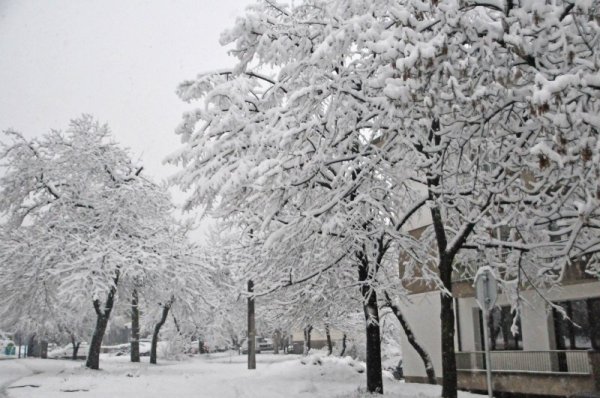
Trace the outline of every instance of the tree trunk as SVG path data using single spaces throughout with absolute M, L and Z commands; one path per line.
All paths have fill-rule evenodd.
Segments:
M 342 343 L 342 349 L 340 353 L 340 357 L 343 357 L 345 353 L 347 346 L 347 335 L 345 334 L 343 334 Z
M 325 330 L 327 343 L 328 351 L 328 355 L 331 355 L 333 350 L 332 342 L 330 333 L 329 326 L 327 323 L 325 326 Z
M 177 333 L 181 336 L 182 336 L 181 329 L 177 320 L 174 314 L 175 313 L 171 313 Z
M 303 355 L 308 355 L 311 349 L 311 334 L 313 326 L 309 325 L 304 328 L 304 344 Z
M 162 310 L 162 314 L 159 322 L 155 325 L 153 333 L 151 345 L 150 362 L 152 364 L 157 364 L 157 347 L 158 339 L 161 327 L 163 326 L 167 319 L 170 308 L 173 300 L 171 300 L 163 306 Z
M 447 292 L 440 292 L 441 307 L 440 311 L 441 329 L 442 371 L 442 398 L 457 398 L 457 376 L 454 343 L 454 313 L 452 293 L 452 263 L 458 249 L 473 229 L 474 224 L 469 225 L 461 234 L 454 237 L 455 244 L 449 249 L 442 213 L 438 206 L 434 205 L 430 209 L 436 239 L 438 254 L 438 271 L 440 279 Z M 433 188 L 440 186 L 440 176 L 428 176 L 429 199 L 434 203 L 437 198 Z M 433 132 L 439 131 L 439 122 L 436 118 L 432 124 L 432 139 L 438 146 L 441 138 Z
M 77 360 L 78 352 L 80 346 L 80 342 L 76 342 L 78 343 L 74 343 L 73 345 L 72 360 Z
M 381 340 L 378 309 L 377 296 L 375 289 L 370 283 L 385 253 L 385 247 L 381 238 L 380 240 L 378 258 L 373 260 L 373 265 L 376 267 L 374 271 L 369 268 L 370 261 L 366 255 L 366 251 L 364 247 L 362 251 L 357 252 L 359 281 L 361 284 L 360 290 L 363 298 L 363 307 L 366 324 L 366 362 L 367 392 L 374 393 L 383 394 L 383 379 L 381 359 Z
M 381 361 L 381 351 L 380 346 L 381 340 L 379 324 L 379 317 L 376 293 L 374 289 L 370 289 L 367 285 L 362 287 L 365 302 L 363 306 L 366 322 L 366 357 L 367 391 L 371 393 L 376 393 L 383 394 L 382 368 Z
M 29 357 L 34 357 L 35 355 L 35 344 L 36 346 L 35 338 L 35 334 L 33 334 L 29 339 L 27 346 L 27 351 L 26 356 Z
M 252 280 L 249 280 L 247 286 L 248 291 L 249 295 L 247 300 L 248 316 L 248 339 L 247 343 L 248 353 L 247 366 L 249 370 L 256 369 L 256 339 L 255 316 L 255 304 L 254 297 L 252 297 L 253 289 L 254 285 Z
M 131 362 L 140 362 L 139 340 L 140 336 L 139 321 L 138 294 L 137 290 L 134 289 L 132 293 L 131 310 L 131 343 L 130 358 Z
M 40 358 L 45 359 L 47 359 L 48 345 L 48 341 L 46 340 L 41 340 L 40 343 Z
M 91 369 L 98 370 L 99 368 L 99 357 L 101 350 L 101 346 L 108 322 L 108 317 L 103 315 L 97 315 L 96 325 L 94 330 L 87 357 L 86 362 L 86 367 Z
M 77 342 L 74 334 L 71 334 L 72 353 L 72 360 L 77 360 L 77 358 L 78 350 L 80 346 L 80 342 Z
M 429 384 L 437 384 L 434 367 L 430 357 L 426 350 L 417 342 L 413 332 L 398 306 L 394 305 L 387 292 L 384 291 L 384 293 L 386 304 L 392 311 L 400 323 L 405 333 L 410 344 L 417 352 L 423 361 Z
M 100 302 L 98 298 L 92 302 L 97 316 L 95 329 L 92 337 L 86 362 L 86 367 L 96 370 L 99 370 L 99 357 L 101 349 L 101 346 L 111 312 L 114 306 L 114 300 L 120 274 L 118 269 L 112 282 L 114 282 L 109 291 L 106 301 L 104 311 L 100 307 Z
M 440 292 L 441 306 L 441 313 L 440 311 L 441 327 L 442 365 L 443 371 L 442 398 L 457 398 L 457 376 L 454 341 L 455 329 L 454 306 L 452 295 L 444 292 Z M 445 288 L 450 292 L 452 291 L 452 283 L 451 279 L 452 269 L 452 261 L 444 257 L 440 259 L 439 271 L 442 282 Z
M 237 336 L 230 334 L 231 347 L 233 347 L 237 350 L 239 351 L 240 344 L 239 343 Z
M 277 329 L 273 335 L 273 348 L 274 354 L 279 354 L 279 349 L 281 337 L 281 332 L 278 330 Z

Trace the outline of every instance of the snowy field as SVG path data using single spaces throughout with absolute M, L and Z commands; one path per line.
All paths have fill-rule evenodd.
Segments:
M 101 361 L 102 370 L 94 371 L 84 368 L 83 363 L 64 360 L 25 359 L 0 361 L 0 398 L 53 398 L 58 397 L 79 398 L 122 397 L 126 398 L 209 397 L 227 398 L 242 397 L 250 398 L 339 397 L 363 397 L 368 395 L 360 392 L 365 385 L 364 365 L 350 359 L 309 357 L 304 359 L 300 356 L 263 354 L 257 356 L 257 370 L 251 371 L 246 369 L 246 357 L 233 354 L 214 354 L 201 358 L 196 357 L 180 362 L 166 362 L 152 366 L 147 363 L 131 364 L 126 357 L 103 357 Z M 426 398 L 439 396 L 441 387 L 402 383 L 387 376 L 384 381 L 387 396 L 407 398 L 417 397 Z M 478 395 L 461 393 L 460 398 L 474 397 Z

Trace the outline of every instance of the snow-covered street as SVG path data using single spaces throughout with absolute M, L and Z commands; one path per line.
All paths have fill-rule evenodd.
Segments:
M 313 356 L 303 359 L 299 356 L 263 354 L 257 356 L 257 370 L 251 371 L 246 369 L 246 356 L 223 353 L 200 358 L 196 357 L 180 362 L 165 362 L 151 367 L 145 358 L 141 364 L 130 363 L 126 357 L 102 357 L 102 370 L 98 372 L 86 369 L 80 361 L 27 359 L 0 361 L 0 383 L 6 383 L 5 396 L 14 398 L 61 397 L 77 398 L 122 397 L 126 398 L 203 397 L 235 398 L 324 397 L 360 397 L 366 395 L 358 392 L 364 390 L 364 365 L 348 359 L 320 357 Z M 385 376 L 386 395 L 407 398 L 418 397 L 422 398 L 439 396 L 440 388 L 426 385 L 406 384 Z M 477 395 L 461 393 L 462 398 L 473 397 Z

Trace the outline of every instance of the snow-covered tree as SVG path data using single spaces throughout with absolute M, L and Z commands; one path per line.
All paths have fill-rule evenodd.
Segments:
M 269 255 L 269 263 L 279 264 L 275 270 L 269 267 L 263 273 L 281 278 L 275 285 L 294 283 L 294 277 L 303 281 L 340 267 L 353 267 L 362 294 L 367 326 L 367 382 L 369 391 L 382 391 L 376 286 L 376 277 L 391 245 L 390 233 L 400 240 L 399 230 L 406 217 L 404 209 L 412 191 L 406 183 L 412 175 L 391 173 L 397 159 L 386 156 L 393 151 L 399 158 L 403 149 L 399 144 L 400 134 L 388 134 L 389 126 L 383 124 L 387 111 L 381 108 L 381 92 L 364 83 L 366 66 L 356 53 L 351 33 L 338 43 L 332 38 L 330 30 L 338 25 L 338 18 L 351 18 L 356 9 L 350 8 L 347 13 L 337 7 L 319 3 L 303 4 L 292 11 L 267 2 L 257 6 L 225 36 L 224 40 L 237 43 L 234 52 L 240 61 L 235 70 L 203 75 L 180 86 L 180 96 L 186 100 L 202 99 L 203 107 L 186 115 L 179 131 L 187 147 L 170 158 L 173 163 L 181 163 L 184 169 L 175 179 L 183 188 L 195 187 L 187 206 L 205 205 L 218 216 L 228 218 L 252 233 Z M 260 71 L 271 66 L 278 69 L 277 76 L 264 76 Z M 290 253 L 283 266 L 276 260 L 285 256 L 273 252 Z
M 160 255 L 152 248 L 160 243 L 162 238 L 160 232 L 165 226 L 165 216 L 171 209 L 169 198 L 165 191 L 141 175 L 142 168 L 134 165 L 127 152 L 111 142 L 108 128 L 93 120 L 89 115 L 72 121 L 66 132 L 54 131 L 37 139 L 28 140 L 16 132 L 6 132 L 13 140 L 4 146 L 2 155 L 4 176 L 0 179 L 0 207 L 6 218 L 6 234 L 17 233 L 23 242 L 21 246 L 24 250 L 5 253 L 4 263 L 12 267 L 7 271 L 10 281 L 29 274 L 33 290 L 42 288 L 45 282 L 51 280 L 57 292 L 59 302 L 67 306 L 84 300 L 91 304 L 96 314 L 96 324 L 86 365 L 91 368 L 98 369 L 100 345 L 117 295 L 118 284 L 136 275 L 140 267 L 149 268 L 161 264 Z M 35 263 L 35 272 L 28 274 L 22 270 L 32 270 Z
M 206 206 L 216 214 L 248 229 L 266 251 L 290 252 L 289 267 L 268 268 L 267 274 L 302 270 L 303 278 L 352 264 L 359 270 L 368 324 L 376 323 L 377 314 L 371 312 L 377 269 L 390 249 L 408 254 L 407 278 L 421 276 L 440 287 L 442 307 L 443 397 L 456 397 L 456 366 L 454 357 L 453 272 L 475 273 L 468 261 L 478 250 L 493 258 L 508 291 L 526 275 L 543 275 L 527 282 L 535 284 L 558 281 L 573 258 L 588 263 L 588 272 L 596 273 L 597 171 L 592 160 L 597 158 L 598 96 L 597 3 L 488 2 L 444 0 L 425 3 L 418 0 L 339 1 L 306 1 L 294 7 L 264 1 L 256 5 L 221 38 L 224 43 L 233 43 L 238 63 L 233 70 L 205 74 L 180 86 L 179 95 L 186 101 L 201 100 L 201 107 L 186 114 L 179 130 L 185 147 L 170 158 L 185 169 L 174 179 L 184 188 L 193 188 L 187 207 Z M 421 207 L 431 213 L 432 225 L 414 240 L 401 233 L 403 225 Z M 302 262 L 303 247 L 328 248 L 316 261 Z M 368 390 L 379 390 L 379 383 L 367 367 Z M 418 248 L 432 248 L 434 255 Z
M 433 227 L 422 235 L 423 243 L 432 242 L 438 255 L 431 268 L 438 274 L 442 295 L 442 334 L 444 377 L 443 397 L 456 397 L 456 376 L 453 349 L 454 324 L 451 295 L 453 271 L 472 272 L 460 258 L 464 249 L 482 251 L 499 260 L 495 262 L 507 290 L 525 280 L 530 285 L 560 281 L 566 265 L 593 245 L 599 234 L 592 232 L 597 204 L 591 147 L 597 143 L 596 123 L 589 112 L 596 112 L 598 105 L 597 70 L 598 56 L 594 48 L 598 26 L 589 19 L 598 5 L 556 2 L 551 5 L 542 2 L 522 3 L 509 1 L 496 3 L 440 1 L 426 5 L 408 1 L 391 11 L 396 23 L 387 32 L 395 41 L 374 41 L 383 48 L 382 57 L 393 54 L 389 65 L 382 64 L 377 73 L 385 84 L 383 91 L 395 107 L 395 125 L 401 127 L 411 153 L 417 180 L 426 187 Z M 553 231 L 542 226 L 554 221 L 560 226 Z
M 207 318 L 218 304 L 213 301 L 214 291 L 213 271 L 211 263 L 207 261 L 202 249 L 188 241 L 188 229 L 173 222 L 173 226 L 157 248 L 161 254 L 162 266 L 146 278 L 143 285 L 138 285 L 137 289 L 140 299 L 144 304 L 145 312 L 144 321 L 152 331 L 150 362 L 156 364 L 159 334 L 170 316 L 173 320 L 173 327 L 171 333 L 175 340 L 179 339 L 181 343 L 197 335 L 198 324 Z
M 60 276 L 48 274 L 45 269 L 47 262 L 55 260 L 41 257 L 34 248 L 48 244 L 46 236 L 32 232 L 36 227 L 30 226 L 17 231 L 9 230 L 0 235 L 0 244 L 2 248 L 2 258 L 5 262 L 0 272 L 0 297 L 6 305 L 0 310 L 0 329 L 9 330 L 20 335 L 35 335 L 37 339 L 59 342 L 69 341 L 73 347 L 73 358 L 76 358 L 79 344 L 87 338 L 92 327 L 93 311 L 89 303 L 80 302 L 65 303 L 59 294 Z M 33 235 L 40 240 L 32 240 Z

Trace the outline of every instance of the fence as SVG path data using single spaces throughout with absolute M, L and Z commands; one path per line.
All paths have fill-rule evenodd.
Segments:
M 550 351 L 492 351 L 490 354 L 491 365 L 492 371 L 504 372 L 508 371 L 513 372 L 524 372 L 547 373 L 561 372 L 571 374 L 591 374 L 592 371 L 587 351 L 563 350 L 554 350 Z M 460 352 L 456 353 L 457 370 L 485 370 L 485 352 L 481 351 L 474 352 Z

